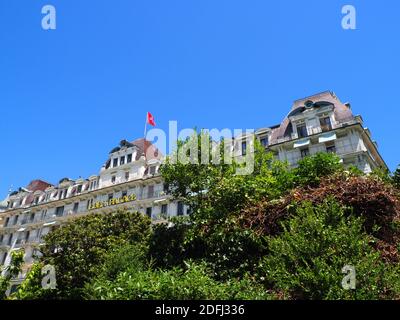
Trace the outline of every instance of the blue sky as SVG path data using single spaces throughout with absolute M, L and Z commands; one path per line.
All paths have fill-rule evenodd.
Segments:
M 400 163 L 397 128 L 400 115 L 398 101 L 400 66 L 399 18 L 400 1 L 346 1 L 184 0 L 159 0 L 147 1 L 125 0 L 0 0 L 0 198 L 5 197 L 10 186 L 24 186 L 37 177 L 56 184 L 63 177 L 77 178 L 97 174 L 109 151 L 123 139 L 132 140 L 142 136 L 146 111 L 152 111 L 159 128 L 168 129 L 168 120 L 177 120 L 179 128 L 257 128 L 278 123 L 287 113 L 293 100 L 326 90 L 333 90 L 342 101 L 350 101 L 354 112 L 361 115 L 377 141 L 382 155 L 392 170 Z M 57 30 L 44 31 L 41 27 L 41 8 L 48 3 L 57 9 Z M 341 7 L 346 4 L 354 5 L 357 11 L 357 30 L 343 30 L 341 26 Z

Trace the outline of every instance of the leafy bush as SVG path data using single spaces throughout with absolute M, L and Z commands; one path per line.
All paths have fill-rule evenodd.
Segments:
M 3 300 L 7 298 L 6 293 L 10 285 L 12 279 L 17 277 L 21 270 L 24 261 L 23 256 L 24 258 L 24 251 L 22 250 L 11 251 L 11 259 L 10 263 L 7 268 L 6 266 L 4 276 L 1 276 L 1 272 L 0 275 L 0 300 Z
M 400 167 L 399 165 L 393 174 L 392 177 L 392 182 L 395 187 L 399 189 L 400 189 Z
M 334 201 L 330 200 L 315 206 L 308 203 L 298 206 L 295 215 L 283 223 L 284 232 L 275 238 L 270 237 L 269 242 L 270 253 L 265 257 L 261 265 L 261 269 L 266 276 L 267 281 L 276 288 L 292 298 L 309 299 L 363 299 L 398 298 L 400 293 L 399 268 L 383 262 L 380 258 L 380 254 L 369 245 L 375 240 L 363 231 L 363 223 L 362 218 L 346 214 L 346 210 Z M 351 265 L 355 267 L 356 273 L 356 290 L 348 290 L 342 289 L 341 282 L 345 275 L 340 271 L 346 265 Z
M 321 178 L 335 173 L 343 170 L 343 166 L 340 162 L 340 158 L 336 154 L 320 152 L 312 156 L 305 157 L 298 162 L 298 167 L 294 171 L 296 184 L 302 186 L 306 185 L 311 186 L 317 186 L 319 183 Z
M 150 219 L 139 212 L 132 212 L 122 209 L 112 213 L 97 213 L 73 220 L 45 236 L 45 245 L 40 249 L 43 255 L 40 261 L 44 264 L 49 264 L 55 266 L 57 281 L 57 291 L 60 298 L 79 298 L 84 284 L 89 281 L 101 271 L 99 267 L 110 253 L 127 244 L 133 244 L 146 246 L 150 235 Z
M 52 299 L 56 298 L 55 292 L 57 291 L 48 289 L 48 290 L 43 289 L 42 284 L 42 269 L 43 265 L 39 263 L 35 263 L 31 268 L 23 282 L 19 286 L 16 292 L 10 295 L 7 299 L 14 300 L 24 300 L 47 299 Z
M 185 245 L 185 237 L 190 227 L 188 219 L 184 217 L 170 219 L 169 223 L 165 223 L 155 224 L 152 229 L 151 237 L 149 243 L 149 251 L 148 255 L 149 257 L 157 268 L 170 268 L 176 266 L 182 265 L 184 259 L 189 256 L 188 249 Z
M 136 300 L 140 299 L 145 300 L 151 299 L 172 300 L 226 299 L 266 299 L 272 296 L 265 291 L 263 287 L 255 284 L 249 279 L 238 281 L 233 280 L 227 283 L 220 283 L 211 278 L 204 263 L 200 264 L 186 263 L 186 270 L 179 268 L 174 268 L 168 271 L 162 270 L 153 270 L 149 269 L 138 272 L 129 269 L 119 274 L 115 280 L 98 278 L 91 284 L 86 287 L 86 297 L 90 299 L 125 300 Z
M 118 274 L 127 270 L 135 271 L 139 271 L 143 269 L 148 263 L 146 259 L 147 252 L 142 245 L 132 244 L 126 244 L 107 255 L 103 264 L 99 268 L 98 273 L 100 277 L 106 278 L 112 280 L 116 278 Z

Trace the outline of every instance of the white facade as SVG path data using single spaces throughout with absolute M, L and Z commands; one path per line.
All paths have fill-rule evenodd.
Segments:
M 99 175 L 92 176 L 87 179 L 79 179 L 74 181 L 66 178 L 61 180 L 56 187 L 39 180 L 33 182 L 26 188 L 20 188 L 17 192 L 13 192 L 1 205 L 0 218 L 0 265 L 9 263 L 11 250 L 25 249 L 25 272 L 34 261 L 34 253 L 39 254 L 38 250 L 44 236 L 54 228 L 68 220 L 95 212 L 112 212 L 118 207 L 124 207 L 141 212 L 156 220 L 174 216 L 187 214 L 188 208 L 180 202 L 172 201 L 170 197 L 165 194 L 163 181 L 159 173 L 159 169 L 162 159 L 155 147 L 149 144 L 146 158 L 144 154 L 144 143 L 142 139 L 131 143 L 124 141 L 109 154 L 109 158 L 106 163 L 101 169 Z

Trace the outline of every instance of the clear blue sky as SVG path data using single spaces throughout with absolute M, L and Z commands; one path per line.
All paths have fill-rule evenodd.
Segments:
M 399 57 L 400 1 L 350 1 L 182 0 L 158 0 L 148 1 L 126 0 L 0 0 L 0 198 L 5 197 L 10 186 L 24 186 L 37 177 L 56 184 L 63 177 L 77 178 L 97 174 L 109 151 L 123 139 L 132 140 L 142 136 L 146 110 L 152 112 L 159 127 L 167 130 L 168 120 L 177 120 L 180 128 L 257 128 L 278 123 L 287 113 L 293 100 L 326 90 L 333 90 L 341 100 L 351 102 L 354 113 L 361 114 L 379 145 L 381 154 L 392 170 L 400 163 L 399 134 L 400 107 L 398 101 L 400 66 Z M 45 32 L 41 27 L 41 8 L 48 3 L 57 8 L 57 30 Z M 342 30 L 341 25 L 341 7 L 346 4 L 353 4 L 357 11 L 357 30 Z

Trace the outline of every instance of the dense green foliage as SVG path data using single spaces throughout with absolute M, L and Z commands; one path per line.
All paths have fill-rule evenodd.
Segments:
M 63 226 L 46 236 L 45 241 L 46 244 L 41 249 L 43 256 L 41 260 L 42 264 L 49 264 L 55 266 L 57 277 L 57 289 L 59 297 L 76 298 L 80 297 L 80 291 L 84 284 L 99 273 L 99 267 L 104 261 L 106 257 L 121 246 L 128 243 L 146 246 L 150 235 L 150 219 L 140 213 L 121 210 L 110 214 L 105 214 L 99 213 L 86 216 Z
M 380 254 L 369 245 L 375 240 L 363 231 L 362 217 L 357 218 L 347 212 L 334 201 L 327 201 L 320 205 L 314 207 L 309 203 L 305 203 L 297 208 L 295 216 L 284 223 L 284 232 L 277 237 L 273 237 L 268 241 L 270 253 L 266 256 L 262 263 L 262 270 L 269 282 L 289 296 L 305 299 L 367 299 L 394 298 L 400 294 L 400 288 L 399 267 L 392 266 L 380 260 Z M 341 270 L 346 264 L 355 267 L 357 280 L 355 290 L 345 290 L 339 285 L 344 276 Z
M 118 300 L 131 299 L 159 299 L 172 300 L 203 299 L 268 299 L 270 296 L 261 285 L 254 284 L 250 279 L 246 278 L 242 280 L 228 282 L 224 283 L 218 282 L 210 277 L 204 264 L 196 264 L 186 263 L 185 269 L 179 268 L 175 268 L 168 270 L 156 270 L 146 269 L 138 271 L 136 266 L 132 269 L 128 269 L 118 274 L 117 278 L 112 280 L 108 279 L 100 278 L 86 288 L 87 298 L 94 299 L 114 299 Z
M 295 180 L 297 185 L 302 185 L 315 186 L 319 184 L 321 178 L 338 172 L 344 170 L 337 155 L 330 153 L 318 153 L 312 157 L 306 157 L 302 159 L 298 162 L 298 167 L 294 170 L 295 176 Z
M 234 161 L 230 164 L 175 162 L 170 157 L 161 168 L 167 192 L 190 207 L 190 216 L 170 219 L 164 223 L 150 224 L 150 220 L 143 215 L 125 210 L 105 214 L 94 214 L 69 222 L 46 237 L 39 263 L 34 265 L 25 281 L 11 298 L 20 299 L 182 299 L 396 299 L 400 297 L 399 254 L 400 224 L 399 169 L 392 176 L 384 170 L 376 169 L 372 175 L 366 176 L 355 167 L 344 168 L 336 154 L 321 153 L 302 159 L 294 170 L 255 143 L 254 170 L 245 175 L 236 174 L 245 164 Z M 57 277 L 57 290 L 42 290 L 41 285 L 41 266 L 47 264 L 54 265 Z M 356 271 L 356 288 L 347 290 L 340 285 L 343 278 L 342 268 L 347 265 L 354 266 Z M 203 134 L 178 144 L 177 154 L 191 155 L 190 146 L 211 138 Z M 222 143 L 212 155 L 211 148 L 206 150 L 210 157 L 217 155 L 223 160 L 225 147 Z M 201 150 L 193 149 L 200 158 Z
M 400 189 L 400 165 L 395 171 L 392 178 L 393 183 L 396 188 Z
M 6 292 L 8 289 L 11 283 L 12 279 L 17 277 L 21 270 L 22 265 L 23 263 L 23 259 L 24 253 L 21 249 L 16 251 L 11 252 L 11 260 L 9 266 L 5 268 L 5 272 L 4 276 L 0 276 L 0 300 L 6 298 Z

